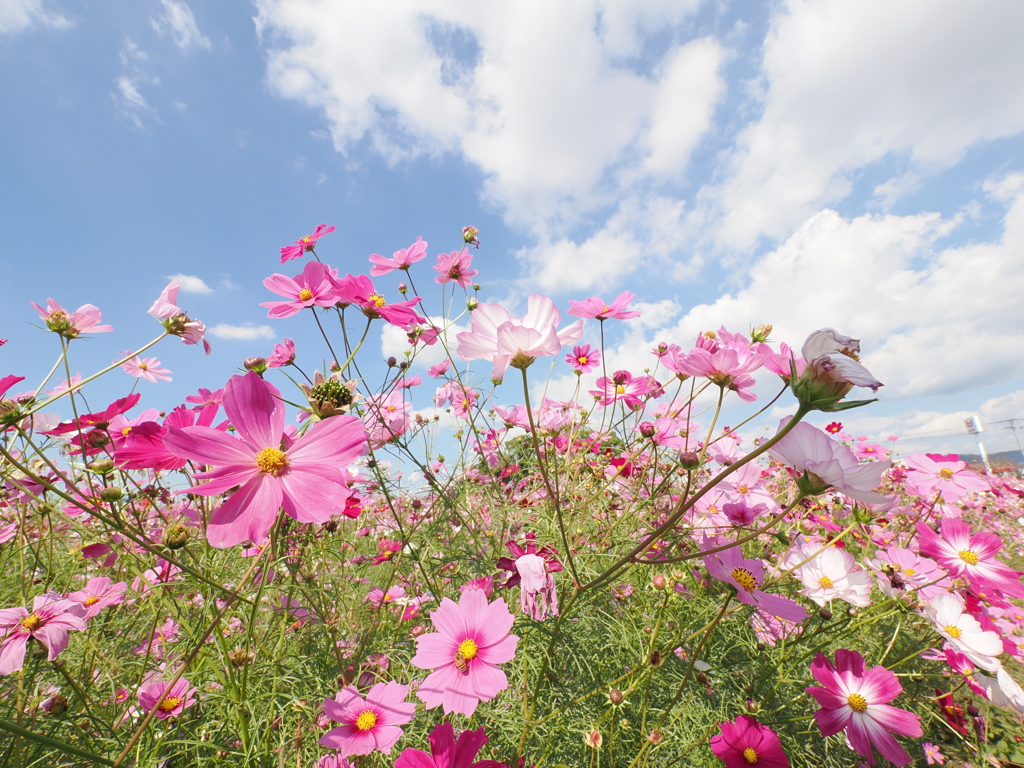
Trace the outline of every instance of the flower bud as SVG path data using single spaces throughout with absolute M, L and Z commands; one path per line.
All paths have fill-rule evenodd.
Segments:
M 598 730 L 593 730 L 584 736 L 584 744 L 594 749 L 599 749 L 603 744 L 603 736 Z
M 114 462 L 108 458 L 92 460 L 88 465 L 88 468 L 92 471 L 99 474 L 105 474 L 111 472 L 114 468 Z
M 237 648 L 228 656 L 231 666 L 237 669 L 240 669 L 247 665 L 251 660 L 248 653 L 245 649 Z
M 389 368 L 393 368 L 397 366 L 397 358 L 391 355 L 387 360 L 387 364 Z
M 759 709 L 759 704 L 751 698 L 746 698 L 744 706 L 746 711 L 751 714 L 755 714 Z
M 827 608 L 823 607 L 818 611 L 819 617 L 823 620 L 828 621 L 833 617 L 833 613 Z
M 467 300 L 467 309 L 471 312 L 478 308 L 479 302 L 477 298 L 473 297 Z
M 616 688 L 611 688 L 608 695 L 611 703 L 616 706 L 622 704 L 624 697 L 621 691 Z
M 103 488 L 99 492 L 99 498 L 106 502 L 116 502 L 122 497 L 123 493 L 121 488 L 114 486 L 108 486 Z
M 168 526 L 164 531 L 162 538 L 162 542 L 168 549 L 175 550 L 180 549 L 186 545 L 189 539 L 190 535 L 188 528 L 182 522 L 175 522 Z
M 410 630 L 410 634 L 414 637 L 418 637 L 425 632 L 425 627 L 421 624 L 417 624 Z
M 654 730 L 648 735 L 648 739 L 652 744 L 656 745 L 660 744 L 663 740 L 663 736 L 660 730 Z
M 667 577 L 663 574 L 655 574 L 652 578 L 652 584 L 655 589 L 659 590 L 663 590 L 667 585 Z
M 475 227 L 471 226 L 467 226 L 462 229 L 462 234 L 464 241 L 467 245 L 473 245 L 478 248 L 480 244 L 478 237 L 479 230 Z
M 397 289 L 399 293 L 403 295 L 407 294 L 409 289 L 406 283 L 400 282 Z
M 694 470 L 698 468 L 700 464 L 700 460 L 697 453 L 690 451 L 685 451 L 680 454 L 680 465 L 687 470 Z
M 762 324 L 755 327 L 751 335 L 753 343 L 766 343 L 774 327 L 770 324 Z
M 662 655 L 657 651 L 652 651 L 649 655 L 648 661 L 652 667 L 657 668 L 661 667 L 664 662 Z
M 638 430 L 643 437 L 650 439 L 655 435 L 656 431 L 655 425 L 650 422 L 643 422 L 639 425 Z
M 473 283 L 472 287 L 474 291 L 479 292 L 481 289 L 481 285 L 478 283 Z
M 262 357 L 257 356 L 255 357 L 250 357 L 245 359 L 243 365 L 246 370 L 253 371 L 260 375 L 262 375 L 267 369 L 267 361 Z

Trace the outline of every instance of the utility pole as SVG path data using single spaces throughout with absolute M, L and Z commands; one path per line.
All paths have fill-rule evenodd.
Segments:
M 976 436 L 979 451 L 984 464 L 989 475 L 993 474 L 991 466 L 986 452 L 980 436 L 983 429 L 980 419 L 977 415 L 974 415 L 964 420 L 966 428 L 968 433 Z
M 1024 448 L 1021 447 L 1021 443 L 1014 426 L 1016 419 L 1009 419 L 1009 426 L 1014 436 L 1016 442 L 1018 446 L 1018 449 L 1022 456 L 1022 461 L 1024 461 Z M 1017 467 L 1019 475 L 1021 471 L 1024 468 L 1024 464 L 1022 464 Z

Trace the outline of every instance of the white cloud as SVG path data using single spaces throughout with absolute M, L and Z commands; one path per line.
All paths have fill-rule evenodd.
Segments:
M 200 277 L 178 273 L 167 277 L 168 280 L 178 280 L 182 291 L 188 293 L 207 294 L 213 291 Z
M 209 334 L 218 338 L 233 340 L 243 340 L 274 339 L 278 336 L 271 326 L 267 325 L 254 326 L 250 325 L 238 326 L 220 323 L 209 329 Z
M 210 50 L 211 46 L 210 40 L 199 32 L 191 7 L 181 0 L 161 0 L 162 12 L 159 16 L 151 19 L 151 25 L 158 34 L 170 33 L 179 49 L 186 50 L 194 46 Z
M 111 95 L 124 116 L 130 120 L 136 129 L 143 130 L 147 120 L 151 119 L 159 121 L 159 117 L 155 109 L 151 107 L 139 89 L 140 84 L 159 84 L 159 79 L 146 76 L 141 63 L 148 60 L 148 55 L 131 40 L 127 38 L 123 47 L 119 52 L 119 58 L 125 71 L 113 80 L 117 89 Z
M 58 13 L 46 9 L 42 0 L 0 0 L 0 34 L 16 34 L 35 26 L 40 26 L 58 29 L 70 27 L 73 22 Z
M 704 204 L 713 211 L 718 241 L 743 250 L 754 245 L 760 236 L 783 239 L 817 208 L 841 200 L 850 192 L 856 170 L 889 157 L 898 157 L 910 165 L 911 173 L 878 191 L 885 197 L 907 189 L 915 177 L 956 163 L 976 142 L 1019 134 L 1024 128 L 1024 48 L 1017 34 L 1024 25 L 1024 4 L 1009 0 L 970 5 L 953 0 L 867 0 L 851 3 L 840 0 L 791 0 L 777 10 L 765 41 L 762 75 L 763 113 L 739 134 L 724 184 L 704 190 Z

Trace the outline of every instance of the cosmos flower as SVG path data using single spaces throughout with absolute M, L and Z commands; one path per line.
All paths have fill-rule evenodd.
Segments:
M 753 765 L 769 768 L 789 768 L 789 761 L 776 732 L 772 729 L 759 723 L 754 717 L 741 714 L 732 722 L 719 723 L 720 733 L 711 737 L 710 748 L 715 755 L 725 763 L 726 768 L 748 768 Z
M 85 608 L 85 618 L 90 619 L 96 616 L 104 608 L 119 604 L 124 601 L 124 595 L 128 585 L 124 582 L 113 583 L 109 577 L 92 577 L 87 583 L 84 589 L 66 594 L 68 599 L 79 603 Z
M 378 254 L 371 254 L 368 259 L 373 265 L 370 271 L 370 275 L 376 277 L 387 274 L 396 269 L 407 271 L 412 264 L 421 260 L 426 257 L 428 243 L 421 238 L 417 238 L 417 241 L 407 248 L 397 250 L 390 259 Z
M 294 245 L 286 246 L 281 248 L 281 263 L 300 257 L 306 252 L 313 251 L 316 243 L 319 238 L 328 233 L 336 231 L 333 225 L 320 224 L 316 228 L 314 233 L 303 237 L 296 241 Z
M 587 344 L 580 346 L 574 346 L 572 352 L 566 355 L 565 361 L 572 367 L 575 372 L 579 374 L 588 373 L 593 370 L 600 364 L 601 356 L 599 351 Z
M 892 733 L 919 738 L 923 733 L 918 715 L 887 705 L 903 691 L 895 674 L 879 665 L 866 671 L 863 657 L 857 651 L 838 649 L 835 666 L 824 654 L 818 654 L 811 666 L 811 673 L 822 686 L 807 687 L 806 691 L 816 699 L 820 708 L 813 714 L 823 736 L 830 736 L 845 730 L 847 738 L 854 751 L 867 758 L 869 764 L 874 765 L 873 746 L 889 761 L 898 766 L 910 765 L 912 759 L 893 737 Z
M 1021 573 L 1008 567 L 996 558 L 996 554 L 1003 546 L 1002 539 L 995 533 L 980 532 L 972 535 L 968 524 L 960 519 L 946 518 L 941 521 L 939 535 L 925 523 L 918 523 L 917 528 L 922 554 L 933 558 L 954 578 L 962 578 L 979 587 L 989 586 L 1010 597 L 1024 598 L 1024 586 L 1020 581 Z
M 479 272 L 470 268 L 472 260 L 472 254 L 464 250 L 438 255 L 438 261 L 434 268 L 440 275 L 434 279 L 436 283 L 443 284 L 455 281 L 461 288 L 468 288 L 472 282 L 472 278 Z
M 102 320 L 102 314 L 98 308 L 90 304 L 86 304 L 80 307 L 75 311 L 70 313 L 51 298 L 47 298 L 47 305 L 45 309 L 34 302 L 30 302 L 51 331 L 57 332 L 69 340 L 76 338 L 85 332 L 108 332 L 114 330 L 112 326 L 99 324 Z
M 908 486 L 923 497 L 930 498 L 940 492 L 944 501 L 954 503 L 973 491 L 984 491 L 989 489 L 989 484 L 975 472 L 969 469 L 967 463 L 959 460 L 957 455 L 922 454 L 914 453 L 906 457 L 905 462 L 910 470 L 907 479 Z
M 377 683 L 368 692 L 365 699 L 353 685 L 338 692 L 334 699 L 327 699 L 323 705 L 324 714 L 331 720 L 341 724 L 321 736 L 319 744 L 337 750 L 342 757 L 368 754 L 376 750 L 388 755 L 395 742 L 404 734 L 400 726 L 411 721 L 415 713 L 415 704 L 404 701 L 408 695 L 409 687 L 393 681 L 388 683 Z
M 642 311 L 625 311 L 625 307 L 632 301 L 636 295 L 624 290 L 610 305 L 605 303 L 600 297 L 590 297 L 581 301 L 569 300 L 570 307 L 569 314 L 586 319 L 597 319 L 601 321 L 608 319 L 628 319 L 642 316 Z
M 83 631 L 86 627 L 83 605 L 55 594 L 49 593 L 34 597 L 32 612 L 20 607 L 0 610 L 0 675 L 9 675 L 23 668 L 28 640 L 35 639 L 48 649 L 47 659 L 53 661 L 67 648 L 69 631 Z
M 433 669 L 418 689 L 417 695 L 430 709 L 442 704 L 445 713 L 458 712 L 471 717 L 480 701 L 490 701 L 498 692 L 508 687 L 507 676 L 496 666 L 513 659 L 519 637 L 509 634 L 514 618 L 501 598 L 489 604 L 483 590 L 471 589 L 463 593 L 458 604 L 445 597 L 439 608 L 429 614 L 437 632 L 417 637 L 417 651 L 410 663 L 422 669 Z
M 156 707 L 156 717 L 162 720 L 180 716 L 183 711 L 196 703 L 194 696 L 197 692 L 196 688 L 191 688 L 188 680 L 182 677 L 168 690 L 167 682 L 162 680 L 151 682 L 139 689 L 137 696 L 140 708 L 147 713 Z M 158 704 L 162 696 L 164 701 Z
M 320 262 L 312 261 L 307 264 L 301 273 L 293 278 L 280 274 L 274 274 L 264 279 L 263 284 L 271 291 L 285 297 L 286 301 L 261 302 L 260 306 L 269 307 L 268 318 L 288 318 L 298 313 L 303 309 L 317 306 L 324 307 L 332 306 L 337 302 L 330 267 Z
M 141 358 L 138 356 L 134 356 L 119 367 L 127 373 L 138 378 L 143 378 L 152 383 L 156 383 L 158 380 L 169 381 L 173 381 L 169 375 L 172 371 L 160 367 L 161 361 L 155 357 Z
M 395 768 L 508 768 L 503 764 L 493 760 L 474 761 L 481 747 L 489 741 L 482 727 L 476 730 L 467 730 L 462 732 L 457 740 L 454 737 L 454 730 L 451 722 L 444 722 L 435 727 L 428 737 L 431 749 L 430 755 L 420 750 L 411 748 L 404 750 L 395 762 Z
M 764 567 L 761 560 L 743 558 L 740 546 L 732 546 L 722 551 L 703 556 L 705 566 L 712 577 L 724 583 L 732 585 L 737 591 L 737 599 L 744 603 L 791 622 L 800 623 L 806 618 L 807 612 L 805 608 L 789 598 L 767 593 L 760 589 L 764 582 Z M 704 537 L 702 543 L 702 550 L 714 549 L 717 543 Z

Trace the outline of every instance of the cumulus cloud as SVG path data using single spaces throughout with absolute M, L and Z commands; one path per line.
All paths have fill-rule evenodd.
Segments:
M 213 291 L 200 277 L 178 273 L 173 275 L 168 276 L 167 280 L 179 280 L 181 291 L 188 293 L 207 294 Z
M 48 10 L 42 0 L 0 0 L 0 34 L 16 34 L 36 26 L 62 29 L 71 26 L 72 22 L 64 16 L 54 11 Z
M 233 340 L 243 340 L 274 339 L 278 336 L 271 326 L 267 325 L 258 325 L 260 326 L 247 325 L 239 326 L 221 323 L 214 326 L 208 330 L 209 335 L 219 338 Z
M 162 11 L 160 15 L 151 19 L 151 25 L 159 35 L 170 34 L 178 48 L 184 51 L 194 47 L 211 49 L 211 43 L 209 39 L 201 34 L 196 23 L 192 9 L 182 0 L 161 0 Z

